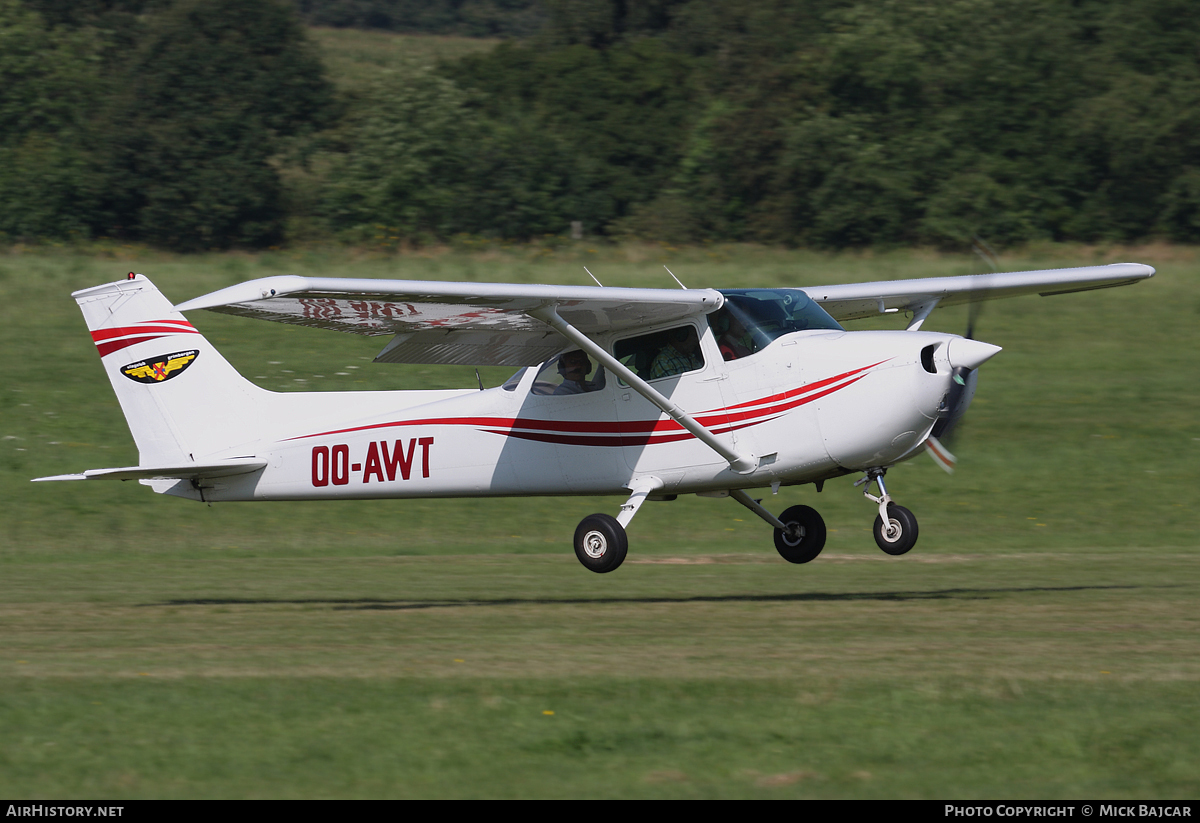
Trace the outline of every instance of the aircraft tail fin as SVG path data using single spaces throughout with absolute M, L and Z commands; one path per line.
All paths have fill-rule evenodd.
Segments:
M 237 446 L 257 440 L 257 423 L 264 391 L 242 377 L 201 333 L 144 276 L 131 274 L 129 279 L 72 293 L 81 309 L 139 451 L 141 466 L 178 465 L 199 462 L 204 458 L 236 456 Z

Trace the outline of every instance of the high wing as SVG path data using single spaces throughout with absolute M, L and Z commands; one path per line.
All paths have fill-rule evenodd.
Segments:
M 1045 296 L 1127 285 L 1152 276 L 1156 272 L 1152 267 L 1140 264 L 1122 263 L 1110 265 L 1021 272 L 1013 272 L 834 285 L 802 288 L 808 295 L 838 321 L 859 319 L 884 313 L 912 311 L 914 324 L 910 328 L 918 327 L 933 308 L 1029 294 Z
M 673 322 L 714 311 L 724 303 L 722 294 L 712 289 L 652 289 L 301 277 L 288 275 L 252 280 L 176 305 L 178 312 L 200 309 L 372 336 L 394 336 L 375 358 L 378 362 L 518 366 L 534 365 L 563 350 L 570 339 L 556 323 L 547 322 L 548 311 L 585 336 Z M 1152 266 L 1126 263 L 1089 267 L 806 287 L 802 290 L 839 321 L 909 310 L 914 316 L 908 328 L 917 329 L 933 308 L 1027 294 L 1051 295 L 1131 284 L 1154 274 Z
M 201 309 L 367 335 L 395 335 L 375 359 L 382 362 L 444 364 L 532 366 L 572 345 L 585 351 L 729 462 L 732 469 L 741 474 L 754 471 L 760 458 L 721 440 L 592 339 L 594 335 L 676 322 L 715 311 L 724 304 L 724 294 L 715 290 L 618 288 L 278 276 L 246 282 L 176 305 L 179 312 Z M 1153 268 L 1133 263 L 1098 267 L 839 285 L 802 289 L 837 319 L 851 319 L 904 310 L 914 313 L 908 328 L 917 329 L 934 307 L 1030 293 L 1052 294 L 1129 284 L 1154 274 Z
M 277 276 L 245 282 L 183 303 L 175 307 L 180 312 L 203 308 L 225 313 L 373 336 L 395 335 L 375 359 L 379 362 L 527 366 L 541 362 L 569 345 L 563 334 L 539 318 L 549 309 L 585 335 L 675 321 L 710 312 L 721 306 L 724 298 L 716 290 L 615 288 Z

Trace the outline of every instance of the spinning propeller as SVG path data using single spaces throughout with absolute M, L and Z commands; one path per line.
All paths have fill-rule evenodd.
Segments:
M 944 403 L 944 410 L 940 419 L 936 422 L 926 443 L 927 450 L 933 460 L 948 473 L 952 474 L 958 461 L 951 449 L 957 439 L 955 433 L 975 394 L 978 381 L 978 369 L 959 366 L 953 368 L 951 375 L 951 386 Z M 972 244 L 973 251 L 988 264 L 994 273 L 998 271 L 997 258 L 993 248 L 976 235 Z M 968 323 L 964 338 L 968 340 L 975 340 L 975 326 L 983 305 L 982 301 L 971 301 L 968 307 Z

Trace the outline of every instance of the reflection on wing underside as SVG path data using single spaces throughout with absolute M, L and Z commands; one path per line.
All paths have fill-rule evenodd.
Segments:
M 398 334 L 374 358 L 376 362 L 397 363 L 520 367 L 536 365 L 562 351 L 568 344 L 558 333 L 547 330 L 544 326 L 534 331 L 499 334 L 473 330 L 455 330 L 451 329 Z

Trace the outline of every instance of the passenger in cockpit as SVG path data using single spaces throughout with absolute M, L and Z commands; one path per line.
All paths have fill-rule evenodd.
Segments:
M 688 325 L 672 331 L 668 344 L 662 348 L 653 361 L 648 379 L 654 379 L 683 373 L 703 367 L 703 360 L 699 352 L 699 341 L 695 326 Z
M 715 313 L 711 324 L 718 341 L 718 345 L 724 361 L 731 361 L 751 354 L 754 350 L 753 340 L 737 316 L 726 309 L 722 309 Z

